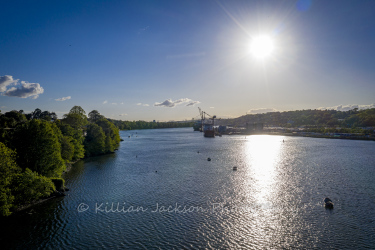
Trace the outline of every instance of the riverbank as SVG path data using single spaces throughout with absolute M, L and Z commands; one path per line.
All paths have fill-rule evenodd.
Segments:
M 262 133 L 260 134 L 269 135 L 277 135 L 288 136 L 307 137 L 315 138 L 334 139 L 339 139 L 356 140 L 375 141 L 375 137 L 357 135 L 349 134 L 329 134 L 315 133 L 311 132 L 311 133 L 306 132 L 302 133 L 294 132 L 290 133 L 274 132 L 265 132 L 267 133 Z
M 12 214 L 18 213 L 32 207 L 36 205 L 53 199 L 63 197 L 67 195 L 64 193 L 69 191 L 69 189 L 68 187 L 64 187 L 64 190 L 57 190 L 54 192 L 48 197 L 44 198 L 34 201 L 29 204 L 22 205 L 14 210 L 13 212 L 12 210 Z M 74 164 L 81 160 L 83 160 L 91 157 L 84 157 L 86 158 L 79 159 L 75 161 L 67 163 L 66 164 L 66 168 L 64 172 L 63 171 L 61 179 L 62 178 L 65 180 L 64 178 L 67 173 L 71 170 Z M 114 154 L 116 152 L 110 152 L 108 153 L 102 155 L 110 154 Z
M 346 133 L 333 133 L 329 134 L 312 132 L 284 132 L 276 131 L 278 132 L 268 131 L 263 131 L 265 130 L 251 133 L 247 133 L 243 131 L 239 131 L 227 133 L 221 133 L 223 134 L 218 133 L 216 134 L 217 136 L 228 135 L 243 135 L 247 136 L 254 135 L 272 135 L 285 136 L 306 137 L 316 138 L 333 139 L 339 139 L 356 140 L 375 141 L 375 136 L 373 135 L 362 135 Z
M 53 193 L 48 197 L 44 198 L 34 201 L 29 204 L 22 205 L 14 210 L 12 213 L 13 214 L 18 213 L 32 207 L 36 205 L 47 201 L 52 199 L 61 197 L 65 196 L 65 192 L 69 190 L 65 187 L 64 186 L 64 191 L 56 191 Z M 62 175 L 63 180 L 64 178 L 64 176 L 71 170 L 73 165 L 77 162 L 83 159 L 79 159 L 73 162 L 67 163 L 66 164 L 66 168 Z

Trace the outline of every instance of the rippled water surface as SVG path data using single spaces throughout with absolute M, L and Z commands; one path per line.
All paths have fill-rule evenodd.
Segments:
M 121 131 L 121 137 L 125 139 L 115 154 L 91 158 L 78 162 L 66 176 L 66 184 L 70 189 L 68 196 L 37 205 L 2 222 L 1 245 L 10 248 L 28 249 L 37 248 L 73 248 L 77 249 L 100 248 L 160 249 L 205 248 L 259 249 L 292 248 L 375 248 L 375 142 L 364 141 L 338 140 L 258 135 L 250 136 L 226 136 L 214 138 L 204 138 L 200 132 L 193 132 L 192 128 L 155 130 Z M 336 205 L 332 211 L 323 207 L 324 197 L 330 197 Z M 238 171 L 233 171 L 234 166 L 238 167 Z

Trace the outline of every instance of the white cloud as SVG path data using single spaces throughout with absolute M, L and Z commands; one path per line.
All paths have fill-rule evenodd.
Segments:
M 210 107 L 210 109 L 214 109 L 214 107 Z
M 117 105 L 117 103 L 110 103 L 113 105 Z
M 129 114 L 123 113 L 125 114 L 121 114 L 118 116 L 127 116 Z
M 8 86 L 12 84 L 17 82 L 19 80 L 14 80 L 12 76 L 8 75 L 4 75 L 6 76 L 0 76 L 0 92 L 5 92 Z
M 145 106 L 146 107 L 150 105 L 148 104 L 138 103 L 135 105 L 141 106 Z
M 103 103 L 103 104 L 107 104 L 108 102 L 106 99 Z
M 54 100 L 56 101 L 63 101 L 71 99 L 71 96 L 66 96 L 68 97 L 64 97 L 56 99 Z
M 13 87 L 4 92 L 4 95 L 8 96 L 24 98 L 28 98 L 29 97 L 33 99 L 37 99 L 39 96 L 40 93 L 41 95 L 44 91 L 44 90 L 40 85 L 39 83 L 30 83 L 23 81 L 21 81 L 21 87 Z
M 142 34 L 144 32 L 150 28 L 150 26 L 146 26 L 138 30 L 138 35 Z
M 44 90 L 40 85 L 39 83 L 30 83 L 26 81 L 21 81 L 20 84 L 18 79 L 13 79 L 13 77 L 9 75 L 4 75 L 6 76 L 0 76 L 0 92 L 3 92 L 2 95 L 14 97 L 26 98 L 31 97 L 29 98 L 35 99 L 39 97 L 39 94 L 43 94 Z M 11 85 L 14 85 L 18 87 L 12 87 L 8 89 L 6 88 Z
M 153 105 L 155 106 L 168 107 L 172 107 L 172 108 L 176 106 L 184 103 L 189 103 L 185 106 L 191 106 L 197 103 L 201 103 L 198 101 L 194 101 L 188 98 L 184 98 L 180 99 L 177 100 L 173 101 L 171 100 L 173 99 L 168 99 L 164 101 L 159 103 L 157 102 Z
M 122 102 L 119 104 L 123 105 L 125 103 Z
M 317 109 L 324 110 L 332 110 L 343 111 L 347 111 L 351 110 L 355 108 L 357 108 L 361 110 L 364 109 L 368 109 L 375 108 L 375 104 L 363 105 L 353 104 L 349 104 L 347 105 L 339 105 L 331 107 L 320 107 Z
M 273 108 L 261 108 L 257 109 L 252 109 L 247 111 L 247 113 L 254 114 L 259 114 L 271 112 L 277 112 L 277 110 Z

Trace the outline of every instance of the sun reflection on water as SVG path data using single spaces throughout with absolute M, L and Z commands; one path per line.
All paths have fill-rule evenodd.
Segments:
M 255 185 L 257 193 L 253 194 L 257 201 L 257 202 L 262 203 L 269 201 L 272 195 L 275 191 L 274 183 L 276 175 L 276 171 L 277 165 L 280 160 L 280 149 L 283 142 L 281 137 L 277 136 L 259 135 L 253 135 L 247 140 L 244 148 L 246 157 L 245 161 L 248 168 L 253 181 L 252 185 Z

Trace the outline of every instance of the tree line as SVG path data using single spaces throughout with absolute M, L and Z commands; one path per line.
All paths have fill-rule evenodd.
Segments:
M 192 127 L 194 123 L 195 122 L 156 122 L 136 121 L 127 121 L 115 120 L 109 119 L 115 126 L 121 130 L 125 130 L 144 129 L 149 129 L 170 128 Z
M 224 121 L 229 124 L 233 124 L 235 126 L 242 126 L 247 123 L 257 123 L 261 122 L 268 126 L 291 127 L 298 127 L 302 126 L 314 128 L 323 127 L 339 127 L 347 129 L 353 129 L 361 127 L 375 127 L 375 108 L 362 110 L 355 109 L 347 111 L 325 110 L 303 110 L 280 112 L 271 112 L 263 114 L 250 114 L 233 119 Z
M 66 170 L 67 164 L 74 162 L 81 158 L 114 152 L 118 147 L 120 142 L 119 129 L 110 121 L 95 110 L 91 111 L 87 117 L 85 111 L 79 106 L 75 106 L 61 119 L 57 119 L 56 113 L 37 109 L 33 113 L 26 114 L 22 111 L 11 111 L 4 114 L 0 113 L 0 215 L 7 216 L 20 206 L 50 195 L 63 187 L 62 173 Z

